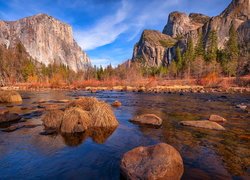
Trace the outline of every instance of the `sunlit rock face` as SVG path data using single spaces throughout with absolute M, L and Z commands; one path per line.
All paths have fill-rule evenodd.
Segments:
M 66 65 L 71 69 L 75 71 L 83 70 L 90 62 L 90 61 L 87 55 L 78 45 L 73 38 L 72 28 L 68 25 L 52 17 L 45 14 L 39 14 L 34 16 L 28 17 L 15 21 L 0 21 L 0 43 L 4 45 L 8 48 L 12 46 L 16 45 L 17 42 L 21 42 L 31 57 L 40 62 L 46 65 L 54 63 L 54 62 Z
M 218 38 L 218 49 L 224 49 L 227 42 L 229 38 L 229 30 L 232 25 L 238 31 L 238 38 L 241 52 L 248 56 L 247 54 L 250 50 L 249 40 L 250 28 L 249 22 L 250 16 L 250 0 L 233 0 L 229 5 L 220 15 L 213 17 L 209 17 L 205 15 L 197 13 L 192 13 L 188 15 L 184 13 L 176 11 L 169 14 L 166 26 L 164 28 L 162 33 L 155 31 L 144 31 L 139 42 L 135 45 L 132 59 L 137 61 L 143 58 L 149 65 L 154 66 L 158 66 L 163 64 L 169 64 L 172 60 L 176 58 L 176 48 L 179 47 L 183 53 L 187 46 L 187 40 L 191 37 L 195 45 L 196 44 L 200 33 L 202 32 L 203 36 L 204 45 L 208 45 L 208 39 L 210 31 L 216 31 Z M 172 39 L 173 44 L 168 44 L 168 46 L 162 46 L 162 44 L 154 43 L 164 41 L 167 39 Z M 156 38 L 149 38 L 145 40 L 145 34 L 149 37 L 158 37 Z
M 166 55 L 167 51 L 167 47 L 170 46 L 176 42 L 173 38 L 158 31 L 150 30 L 144 30 L 142 34 L 139 42 L 135 45 L 133 53 L 133 57 L 132 60 L 134 61 L 138 61 L 142 60 L 145 65 L 152 66 L 158 66 L 168 64 L 168 59 Z
M 163 33 L 173 37 L 175 38 L 177 37 L 181 37 L 190 32 L 191 31 L 196 30 L 201 27 L 207 22 L 208 22 L 209 18 L 208 16 L 201 14 L 192 13 L 189 15 L 188 15 L 184 13 L 175 11 L 175 12 L 170 13 L 167 24 L 164 28 Z

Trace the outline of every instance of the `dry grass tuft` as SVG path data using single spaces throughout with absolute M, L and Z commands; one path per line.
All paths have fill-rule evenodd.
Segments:
M 86 111 L 90 111 L 92 106 L 98 102 L 98 100 L 96 98 L 92 97 L 83 97 L 77 100 L 75 100 L 69 103 L 68 107 L 77 107 L 81 108 L 81 109 Z
M 104 102 L 100 101 L 97 102 L 92 105 L 90 113 L 91 118 L 91 122 L 90 127 L 115 127 L 119 124 L 115 116 L 111 107 L 111 106 Z
M 0 103 L 9 103 L 18 102 L 22 102 L 22 98 L 18 92 L 14 91 L 0 91 Z
M 64 112 L 62 110 L 58 110 L 52 109 L 54 110 L 48 110 L 42 119 L 43 123 L 43 125 L 44 125 L 46 129 L 54 129 L 59 130 L 61 126 L 62 120 L 62 116 L 63 118 Z
M 61 132 L 66 133 L 75 133 L 82 132 L 86 131 L 90 123 L 90 117 L 88 112 L 78 107 L 72 107 L 65 110 L 62 122 L 61 128 Z

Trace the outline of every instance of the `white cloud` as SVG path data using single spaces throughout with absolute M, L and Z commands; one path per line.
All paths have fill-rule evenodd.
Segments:
M 138 34 L 145 28 L 149 25 L 156 24 L 163 20 L 167 19 L 167 14 L 166 10 L 170 7 L 177 4 L 180 0 L 164 1 L 153 1 L 145 3 L 140 2 L 139 7 L 136 1 L 130 0 L 122 0 L 122 6 L 113 15 L 104 17 L 93 26 L 89 27 L 86 29 L 79 29 L 75 31 L 75 36 L 76 40 L 81 47 L 85 50 L 92 50 L 99 47 L 109 44 L 115 41 L 122 33 L 126 33 L 130 34 L 127 39 L 127 41 L 130 41 L 137 37 Z
M 96 25 L 85 30 L 76 30 L 75 32 L 75 36 L 77 41 L 81 47 L 85 50 L 90 50 L 104 45 L 109 44 L 116 40 L 117 37 L 128 29 L 128 27 L 125 23 L 121 23 L 125 20 L 130 8 L 129 3 L 128 5 L 127 1 L 122 1 L 122 7 L 113 15 L 107 16 L 101 19 Z

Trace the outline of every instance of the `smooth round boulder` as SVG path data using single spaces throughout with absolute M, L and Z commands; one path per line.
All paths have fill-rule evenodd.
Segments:
M 220 122 L 226 122 L 226 119 L 218 115 L 216 115 L 212 114 L 211 116 L 210 114 L 209 121 Z
M 150 125 L 157 126 L 161 126 L 162 124 L 162 119 L 154 114 L 143 114 L 145 115 L 141 115 L 134 117 L 136 118 L 134 118 L 129 121 L 139 124 Z
M 54 109 L 52 110 L 50 110 L 46 111 L 46 112 L 42 119 L 43 124 L 45 127 L 45 129 L 52 129 L 59 130 L 61 126 L 62 120 L 64 113 L 62 110 L 58 110 Z
M 218 123 L 207 120 L 201 120 L 199 121 L 181 121 L 180 124 L 184 126 L 189 126 L 193 127 L 202 128 L 216 130 L 225 130 L 225 128 L 219 124 Z
M 14 91 L 1 91 L 0 89 L 0 103 L 9 103 L 22 102 L 22 98 L 18 92 Z
M 173 147 L 165 143 L 160 143 L 154 146 L 144 147 L 138 147 L 129 151 L 123 155 L 120 165 L 121 173 L 124 178 L 129 179 L 152 179 L 177 180 L 181 179 L 184 169 L 183 161 L 178 151 Z

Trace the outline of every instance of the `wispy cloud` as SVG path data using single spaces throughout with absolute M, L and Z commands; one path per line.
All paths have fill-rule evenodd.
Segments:
M 160 1 L 153 1 L 145 3 L 143 1 L 139 1 L 139 3 L 135 1 L 129 0 L 122 0 L 121 3 L 121 7 L 114 14 L 105 17 L 100 20 L 93 26 L 91 26 L 85 29 L 79 29 L 79 28 L 75 30 L 75 37 L 77 41 L 84 50 L 92 50 L 99 47 L 109 44 L 115 41 L 122 33 L 126 33 L 130 34 L 127 39 L 127 41 L 131 41 L 140 33 L 142 29 L 151 24 L 157 24 L 161 20 L 166 18 L 167 14 L 166 9 L 172 6 L 177 4 L 180 0 L 166 1 L 158 0 Z
M 112 43 L 112 42 L 116 40 L 117 37 L 128 29 L 128 26 L 124 23 L 122 23 L 125 19 L 128 13 L 130 8 L 129 3 L 128 4 L 126 0 L 122 1 L 122 7 L 113 15 L 107 16 L 98 21 L 93 27 L 89 27 L 88 29 L 78 30 L 75 31 L 75 36 L 77 41 L 83 49 L 88 50 L 94 49 L 101 46 Z

